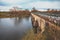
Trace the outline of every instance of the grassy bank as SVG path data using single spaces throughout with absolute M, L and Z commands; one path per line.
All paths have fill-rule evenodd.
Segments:
M 46 36 L 47 35 L 38 33 L 36 34 L 32 31 L 34 30 L 29 30 L 26 35 L 21 39 L 24 40 L 46 40 Z
M 33 30 L 29 30 L 26 34 L 22 39 L 23 40 L 59 40 L 60 39 L 59 35 L 60 36 L 59 32 L 60 33 L 59 31 L 56 31 L 58 33 L 55 33 L 55 31 L 54 32 L 52 28 L 47 28 L 42 34 L 39 32 L 35 34 Z

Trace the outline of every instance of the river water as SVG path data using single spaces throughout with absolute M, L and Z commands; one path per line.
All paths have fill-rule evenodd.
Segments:
M 31 17 L 16 17 L 12 18 L 0 18 L 0 40 L 21 40 L 21 39 L 26 33 L 26 32 L 32 28 L 31 19 Z

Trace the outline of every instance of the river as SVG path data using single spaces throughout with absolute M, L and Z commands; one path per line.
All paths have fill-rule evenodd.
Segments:
M 0 18 L 0 40 L 21 40 L 21 39 L 26 33 L 26 32 L 32 28 L 31 19 L 31 17 L 15 17 L 11 18 Z

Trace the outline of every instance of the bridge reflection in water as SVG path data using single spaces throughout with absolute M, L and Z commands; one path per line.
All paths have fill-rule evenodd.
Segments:
M 0 18 L 0 40 L 21 40 L 21 39 L 26 33 L 26 32 L 32 28 L 31 19 L 31 17 L 16 17 L 12 18 Z M 28 24 L 28 25 L 27 26 L 27 24 Z
M 52 19 L 51 21 L 49 17 L 48 19 L 48 15 L 44 16 L 43 14 L 31 13 L 32 19 L 31 18 L 33 27 L 35 30 L 34 29 L 35 33 L 38 33 L 37 30 L 38 32 L 38 29 L 41 34 L 45 33 L 47 37 L 47 40 L 60 40 L 60 25 L 59 27 L 60 23 L 59 21 L 57 26 L 57 22 L 56 25 L 54 21 L 56 21 Z M 52 22 L 52 20 L 53 20 L 53 21 Z

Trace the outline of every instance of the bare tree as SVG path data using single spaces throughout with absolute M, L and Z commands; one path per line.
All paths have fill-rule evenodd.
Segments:
M 31 11 L 32 12 L 37 12 L 39 10 L 34 9 L 36 8 L 34 6 Z

